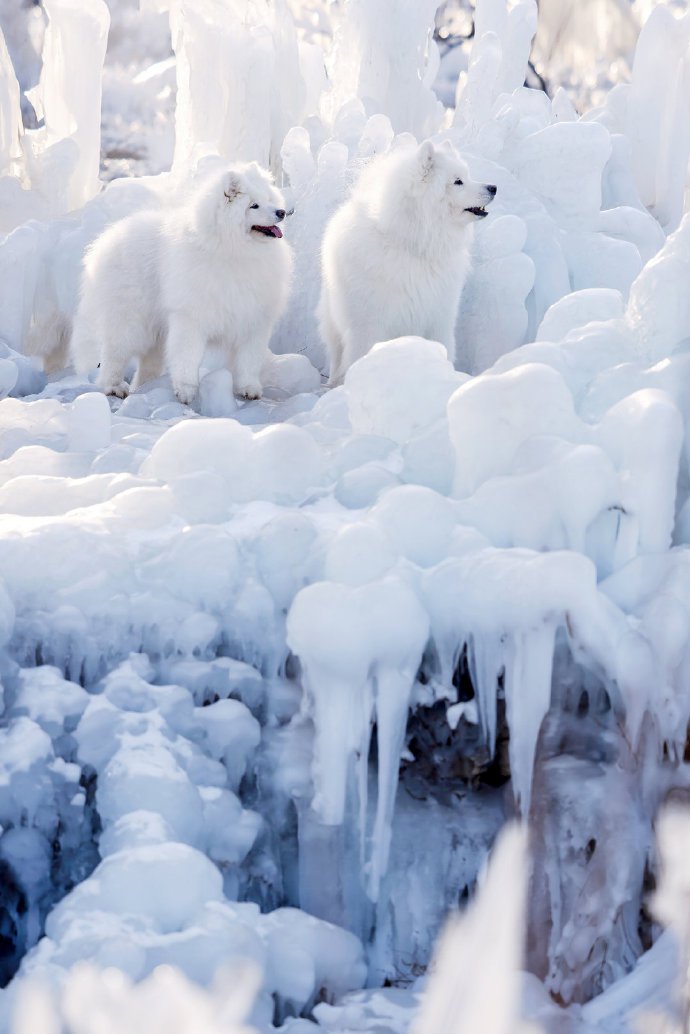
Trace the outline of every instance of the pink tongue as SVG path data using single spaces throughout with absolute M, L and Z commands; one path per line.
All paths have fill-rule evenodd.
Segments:
M 268 228 L 269 233 L 274 237 L 278 238 L 282 238 L 283 235 L 280 229 L 276 226 L 272 226 Z

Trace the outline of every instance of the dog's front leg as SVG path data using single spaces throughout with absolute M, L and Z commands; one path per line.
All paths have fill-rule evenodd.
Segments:
M 190 404 L 197 395 L 199 386 L 199 371 L 206 347 L 206 339 L 195 322 L 184 313 L 173 313 L 170 318 L 166 346 L 167 362 L 174 392 L 178 400 L 183 404 Z
M 270 355 L 268 344 L 270 337 L 270 329 L 265 329 L 254 334 L 251 339 L 240 344 L 236 351 L 233 367 L 234 390 L 236 395 L 243 399 L 252 400 L 261 398 L 262 390 L 261 372 Z

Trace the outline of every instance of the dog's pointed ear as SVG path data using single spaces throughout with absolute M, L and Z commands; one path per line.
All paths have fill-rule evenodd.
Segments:
M 452 155 L 455 153 L 455 149 L 452 144 L 450 140 L 446 139 L 440 144 L 440 149 L 446 153 Z
M 425 178 L 430 174 L 433 168 L 435 159 L 435 149 L 433 143 L 429 140 L 425 140 L 420 145 L 417 152 L 417 161 L 422 177 Z
M 228 201 L 231 202 L 237 198 L 241 192 L 240 178 L 238 174 L 231 171 L 224 179 L 224 194 Z
M 254 160 L 248 163 L 247 170 L 255 173 L 264 179 L 269 181 L 270 183 L 274 183 L 275 179 L 273 174 L 269 169 L 264 168 L 258 161 Z

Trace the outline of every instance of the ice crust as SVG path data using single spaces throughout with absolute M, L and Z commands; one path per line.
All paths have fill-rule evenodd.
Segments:
M 210 989 L 218 965 L 249 966 L 245 996 L 230 1009 L 232 1024 L 303 1034 L 316 1023 L 333 1031 L 520 1030 L 519 1008 L 545 1030 L 628 1032 L 631 1013 L 651 1006 L 658 973 L 682 965 L 669 949 L 684 888 L 667 823 L 660 850 L 671 873 L 658 915 L 673 928 L 659 940 L 640 907 L 646 880 L 658 870 L 651 825 L 666 793 L 684 791 L 690 701 L 689 222 L 685 197 L 690 138 L 687 128 L 688 21 L 659 4 L 641 29 L 630 83 L 580 119 L 563 91 L 551 97 L 523 86 L 537 14 L 533 0 L 477 2 L 471 57 L 448 118 L 431 90 L 440 58 L 429 32 L 436 5 L 343 4 L 330 53 L 300 38 L 285 3 L 154 0 L 143 17 L 147 25 L 169 24 L 176 61 L 176 142 L 171 172 L 98 184 L 98 112 L 109 15 L 102 1 L 48 0 L 40 83 L 30 95 L 45 124 L 24 128 L 19 80 L 0 35 L 0 558 L 0 868 L 3 915 L 16 955 L 0 962 L 2 984 L 22 965 L 0 999 L 0 1030 L 17 1007 L 19 1033 L 50 1034 L 51 998 L 21 999 L 31 978 L 43 981 L 76 1031 L 79 1002 L 107 1003 L 103 1030 L 116 1029 L 119 1000 L 150 1030 L 166 994 L 179 1003 L 179 1030 L 220 1031 L 221 991 Z M 295 293 L 275 336 L 263 400 L 243 405 L 232 397 L 232 378 L 209 359 L 197 412 L 176 403 L 165 378 L 115 404 L 68 371 L 42 372 L 38 360 L 69 326 L 84 249 L 107 224 L 139 208 L 175 204 L 204 165 L 251 158 L 270 166 L 296 206 L 287 231 L 296 253 Z M 473 175 L 499 185 L 491 216 L 477 226 L 474 260 L 457 323 L 458 370 L 440 344 L 412 336 L 378 344 L 348 371 L 343 387 L 325 391 L 315 314 L 322 228 L 366 162 L 412 135 L 448 139 L 465 152 Z M 507 835 L 453 950 L 464 960 L 461 983 L 452 990 L 443 953 L 426 991 L 417 983 L 444 915 L 475 888 L 496 833 L 509 814 L 530 825 L 531 884 L 521 832 Z M 600 0 L 622 40 L 638 36 L 638 26 Z M 170 65 L 147 70 L 151 104 L 173 73 Z M 556 10 L 543 4 L 542 53 L 558 30 Z M 530 935 L 523 960 L 516 931 L 526 922 Z M 583 61 L 574 22 L 569 60 Z M 529 965 L 520 1008 L 516 969 Z M 458 767 L 441 772 L 444 749 Z

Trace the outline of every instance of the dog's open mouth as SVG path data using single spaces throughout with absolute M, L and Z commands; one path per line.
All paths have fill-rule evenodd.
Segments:
M 277 225 L 267 226 L 253 225 L 252 230 L 258 232 L 267 237 L 282 238 L 283 234 Z
M 475 207 L 470 207 L 465 209 L 465 211 L 470 213 L 479 218 L 483 218 L 488 214 L 484 206 L 477 206 Z

